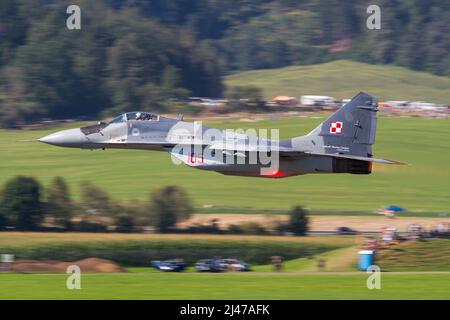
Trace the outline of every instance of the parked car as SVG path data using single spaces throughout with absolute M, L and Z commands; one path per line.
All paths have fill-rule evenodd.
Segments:
M 153 261 L 152 264 L 153 267 L 158 270 L 168 272 L 179 272 L 183 271 L 186 267 L 186 265 L 183 260 L 177 259 L 172 260 L 158 261 Z
M 250 271 L 250 264 L 244 262 L 236 259 L 221 259 L 219 263 L 222 267 L 224 270 L 231 271 Z
M 338 229 L 337 227 L 336 233 L 339 235 L 354 235 L 358 234 L 358 231 L 355 230 L 348 227 L 339 227 Z
M 202 259 L 197 262 L 195 267 L 198 272 L 222 272 L 226 270 L 221 266 L 220 261 L 222 260 L 216 259 Z

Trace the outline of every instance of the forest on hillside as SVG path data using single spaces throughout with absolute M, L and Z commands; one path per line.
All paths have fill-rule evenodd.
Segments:
M 223 76 L 237 71 L 319 63 L 339 59 L 355 60 L 376 64 L 391 64 L 450 77 L 450 1 L 392 0 L 365 1 L 361 0 L 169 0 L 140 1 L 136 0 L 73 0 L 69 3 L 59 0 L 0 0 L 0 126 L 9 127 L 43 118 L 89 117 L 110 115 L 130 110 L 173 111 L 175 98 L 183 99 L 191 95 L 217 97 L 223 96 L 227 93 L 222 81 Z M 370 30 L 366 27 L 367 7 L 372 3 L 381 7 L 381 30 Z M 66 7 L 76 3 L 81 9 L 81 30 L 68 30 Z

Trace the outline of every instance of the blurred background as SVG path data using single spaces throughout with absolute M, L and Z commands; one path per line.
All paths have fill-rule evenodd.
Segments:
M 274 288 L 264 294 L 254 288 L 236 289 L 224 282 L 209 290 L 209 297 L 228 298 L 248 291 L 251 297 L 303 297 L 307 294 L 270 278 L 270 272 L 345 272 L 365 269 L 358 251 L 362 249 L 377 253 L 376 263 L 385 271 L 450 271 L 450 167 L 450 123 L 448 119 L 450 99 L 450 5 L 449 1 L 389 0 L 372 1 L 304 0 L 100 0 L 96 1 L 0 0 L 0 231 L 0 251 L 3 270 L 33 272 L 65 272 L 66 264 L 56 265 L 54 261 L 79 261 L 86 270 L 145 274 L 150 268 L 177 271 L 242 271 L 249 269 L 268 273 L 263 288 Z M 174 165 L 167 154 L 126 150 L 91 151 L 64 149 L 19 140 L 33 140 L 62 129 L 73 128 L 137 109 L 175 117 L 182 112 L 188 120 L 203 120 L 207 126 L 222 128 L 280 129 L 280 139 L 306 134 L 360 91 L 365 91 L 379 99 L 379 120 L 375 155 L 409 163 L 405 166 L 375 166 L 372 176 L 338 175 L 310 175 L 277 180 L 225 176 Z M 80 6 L 80 29 L 67 29 L 69 5 Z M 381 29 L 368 29 L 369 5 L 380 6 Z M 141 291 L 111 294 L 139 297 L 149 288 L 144 286 Z M 185 277 L 186 281 L 207 286 L 207 281 Z M 448 290 L 434 290 L 438 297 L 448 298 Z M 4 293 L 25 297 L 12 287 Z M 92 278 L 99 287 L 96 297 L 105 297 L 100 285 Z M 412 298 L 422 296 L 420 290 L 411 293 Z M 162 277 L 154 288 L 166 285 Z M 184 286 L 174 288 L 174 292 L 183 292 Z M 155 291 L 147 297 L 160 297 Z M 436 285 L 446 281 L 436 278 Z M 172 297 L 167 291 L 162 297 Z
M 186 0 L 135 1 L 131 0 L 73 1 L 51 1 L 1 0 L 0 5 L 0 68 L 1 72 L 0 97 L 0 124 L 4 127 L 12 127 L 40 119 L 53 119 L 109 116 L 132 110 L 171 112 L 195 111 L 177 104 L 175 100 L 198 96 L 217 98 L 240 95 L 237 91 L 227 87 L 225 76 L 242 71 L 318 64 L 342 59 L 380 65 L 400 66 L 409 69 L 446 77 L 450 76 L 449 33 L 450 8 L 447 1 L 374 1 L 381 9 L 381 30 L 369 30 L 366 25 L 368 1 L 301 0 L 248 0 L 244 1 Z M 340 82 L 327 81 L 326 74 L 315 80 L 317 93 L 332 96 L 345 85 L 346 79 L 364 71 L 365 65 L 347 63 L 347 68 L 339 74 Z M 81 8 L 81 30 L 68 30 L 66 9 L 72 3 Z M 397 95 L 384 93 L 379 99 L 400 100 L 419 99 L 400 90 Z M 354 88 L 335 98 L 348 98 L 357 93 L 358 88 Z M 266 93 L 254 89 L 246 98 L 260 98 Z M 436 96 L 434 103 L 447 103 L 448 95 L 444 97 Z M 297 94 L 312 94 L 297 86 Z M 393 77 L 404 70 L 392 67 Z M 330 64 L 326 73 L 341 65 Z M 436 90 L 449 88 L 436 85 Z M 383 80 L 373 84 L 383 86 Z

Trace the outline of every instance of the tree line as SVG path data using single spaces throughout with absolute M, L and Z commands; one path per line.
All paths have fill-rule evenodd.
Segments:
M 221 230 L 214 221 L 206 225 L 195 225 L 185 229 L 176 229 L 177 223 L 187 220 L 191 217 L 194 211 L 192 202 L 184 190 L 177 186 L 165 186 L 151 193 L 147 201 L 139 201 L 135 200 L 122 202 L 115 201 L 102 189 L 87 181 L 81 182 L 79 186 L 81 193 L 80 198 L 77 202 L 72 199 L 67 185 L 64 179 L 56 176 L 47 187 L 43 187 L 34 177 L 18 176 L 7 181 L 0 193 L 0 230 L 39 231 L 61 231 L 104 232 L 108 231 L 121 232 L 143 232 L 145 227 L 150 226 L 156 231 L 161 233 L 170 232 L 252 234 L 269 234 L 268 230 L 256 223 L 244 223 L 240 225 L 232 225 L 226 230 Z M 275 232 L 280 233 L 288 232 L 297 235 L 305 235 L 308 230 L 308 219 L 306 211 L 300 207 L 294 207 L 291 211 L 288 223 L 281 223 L 276 226 Z
M 56 176 L 45 189 L 34 177 L 17 176 L 6 183 L 0 194 L 0 229 L 28 231 L 36 230 L 59 231 L 108 231 L 108 227 L 115 226 L 111 231 L 124 232 L 135 231 L 137 226 L 154 226 L 158 232 L 168 232 L 176 223 L 187 219 L 191 216 L 193 209 L 191 202 L 184 190 L 176 186 L 167 186 L 150 194 L 149 201 L 143 202 L 137 201 L 121 202 L 113 201 L 105 191 L 89 182 L 85 181 L 80 183 L 81 196 L 79 201 L 74 201 L 71 197 L 68 187 L 64 179 Z
M 66 25 L 66 4 L 55 0 L 2 0 L 0 6 L 0 126 L 11 127 L 42 118 L 97 117 L 113 115 L 125 111 L 138 110 L 162 112 L 186 110 L 185 104 L 177 102 L 191 95 L 217 97 L 223 96 L 226 92 L 221 79 L 223 75 L 242 70 L 273 68 L 296 64 L 313 64 L 338 59 L 348 59 L 377 64 L 392 64 L 450 77 L 450 2 L 437 0 L 378 0 L 376 4 L 381 7 L 381 30 L 369 30 L 366 26 L 368 2 L 364 0 L 341 1 L 337 0 L 165 0 L 143 1 L 125 0 L 71 1 L 81 8 L 81 30 L 67 30 Z
M 221 76 L 214 55 L 201 47 L 181 28 L 166 26 L 153 19 L 146 18 L 137 10 L 130 8 L 115 10 L 107 6 L 105 1 L 79 1 L 82 17 L 81 30 L 67 30 L 66 25 L 66 5 L 58 1 L 5 0 L 0 2 L 0 124 L 6 128 L 38 119 L 112 115 L 132 110 L 155 111 L 165 111 L 174 107 L 171 99 L 195 95 L 220 96 L 222 92 Z

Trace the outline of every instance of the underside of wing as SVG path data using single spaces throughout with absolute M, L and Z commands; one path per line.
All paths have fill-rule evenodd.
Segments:
M 254 152 L 269 153 L 267 152 L 275 153 L 279 153 L 279 156 L 285 158 L 297 158 L 309 156 L 318 156 L 357 160 L 362 161 L 386 164 L 395 164 L 400 165 L 405 163 L 392 160 L 370 157 L 366 157 L 346 154 L 332 153 L 324 153 L 296 150 L 292 148 L 280 146 L 276 144 L 249 145 L 243 144 L 239 144 L 233 145 L 215 142 L 211 144 L 199 143 L 176 144 L 165 141 L 151 143 L 154 145 L 160 145 L 166 147 L 174 147 L 175 145 L 182 146 L 193 146 L 198 145 L 204 147 L 208 147 L 215 150 L 227 151 L 233 153 Z
M 353 155 L 334 153 L 321 153 L 317 152 L 305 151 L 296 150 L 292 148 L 283 147 L 279 146 L 274 147 L 269 146 L 264 148 L 259 147 L 252 151 L 263 152 L 278 152 L 280 157 L 291 158 L 298 158 L 308 156 L 319 156 L 339 158 L 346 159 L 351 159 L 355 160 L 371 162 L 387 164 L 392 164 L 403 165 L 404 163 L 392 160 L 370 157 L 366 157 Z M 240 151 L 239 149 L 234 151 Z
M 311 153 L 305 152 L 308 154 L 315 155 L 332 157 L 336 158 L 349 159 L 358 160 L 362 161 L 379 163 L 388 164 L 392 164 L 403 165 L 404 163 L 399 162 L 392 160 L 378 158 L 370 157 L 357 156 L 353 155 L 341 154 L 333 154 L 315 153 Z
M 313 156 L 320 156 L 338 158 L 346 159 L 350 159 L 362 161 L 379 163 L 386 164 L 392 164 L 403 165 L 404 163 L 392 160 L 378 158 L 370 157 L 357 156 L 353 155 L 334 153 L 321 153 L 305 151 L 304 152 L 292 150 L 293 151 L 284 151 L 280 152 L 280 156 L 292 157 Z

